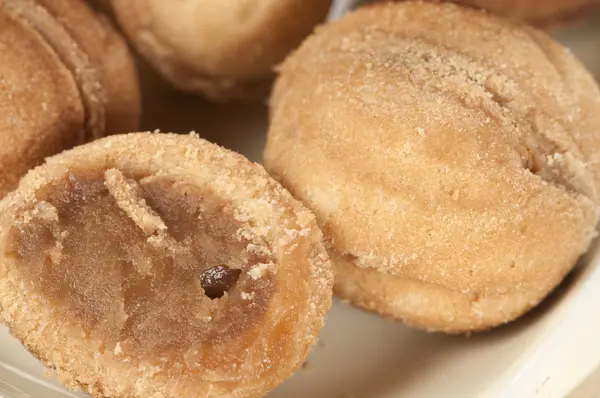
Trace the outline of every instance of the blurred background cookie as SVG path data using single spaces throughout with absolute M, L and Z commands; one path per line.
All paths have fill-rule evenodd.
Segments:
M 0 197 L 15 187 L 19 179 L 31 168 L 42 162 L 44 158 L 83 142 L 109 134 L 137 129 L 140 116 L 140 102 L 137 76 L 132 59 L 124 41 L 104 19 L 90 10 L 83 2 L 74 0 L 0 0 L 0 52 L 3 58 L 0 64 L 0 131 Z
M 331 0 L 236 0 L 232 1 L 210 0 L 196 0 L 181 2 L 166 2 L 162 0 L 110 0 L 113 11 L 120 25 L 133 44 L 161 75 L 178 88 L 185 91 L 199 93 L 213 100 L 265 96 L 269 89 L 274 67 L 311 32 L 316 25 L 324 21 L 331 6 Z

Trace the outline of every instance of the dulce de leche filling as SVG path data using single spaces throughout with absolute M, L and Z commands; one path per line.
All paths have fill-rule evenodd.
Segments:
M 190 348 L 205 344 L 213 346 L 258 328 L 274 288 L 273 274 L 256 272 L 275 260 L 268 254 L 256 254 L 257 250 L 249 251 L 242 224 L 234 218 L 234 210 L 231 203 L 219 197 L 209 189 L 157 176 L 126 176 L 118 170 L 82 170 L 70 170 L 62 179 L 47 184 L 37 192 L 36 202 L 10 230 L 5 254 L 17 267 L 36 292 L 49 300 L 59 316 L 80 324 L 86 332 L 102 341 L 106 349 L 140 358 L 188 355 Z

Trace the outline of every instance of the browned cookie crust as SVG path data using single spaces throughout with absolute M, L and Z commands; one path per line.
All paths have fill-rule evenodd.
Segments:
M 192 0 L 175 2 L 160 0 L 111 0 L 114 12 L 121 26 L 136 47 L 164 77 L 179 89 L 202 94 L 213 100 L 254 97 L 265 94 L 273 75 L 272 69 L 313 30 L 316 25 L 325 20 L 332 0 Z
M 0 139 L 0 197 L 15 187 L 20 177 L 46 157 L 91 139 L 114 133 L 137 129 L 140 113 L 140 102 L 136 71 L 126 45 L 122 39 L 101 16 L 95 14 L 80 0 L 0 0 L 0 51 L 3 57 L 0 66 L 0 117 L 2 125 Z
M 333 279 L 328 258 L 313 214 L 298 202 L 260 167 L 242 157 L 193 136 L 140 133 L 101 139 L 55 156 L 25 176 L 17 189 L 0 202 L 0 306 L 2 318 L 16 337 L 70 387 L 81 388 L 96 397 L 132 398 L 243 397 L 262 396 L 286 379 L 303 363 L 322 326 L 331 301 Z

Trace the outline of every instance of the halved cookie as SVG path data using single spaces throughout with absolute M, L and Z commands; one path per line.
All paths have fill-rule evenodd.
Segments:
M 55 156 L 26 175 L 17 189 L 0 202 L 0 307 L 3 319 L 17 338 L 48 367 L 53 368 L 68 386 L 81 388 L 96 397 L 251 397 L 263 395 L 292 374 L 303 363 L 317 337 L 331 303 L 333 277 L 315 217 L 258 166 L 238 155 L 193 136 L 140 133 L 102 139 Z

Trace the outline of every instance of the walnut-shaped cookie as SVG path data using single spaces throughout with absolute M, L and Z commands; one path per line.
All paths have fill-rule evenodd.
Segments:
M 598 217 L 600 182 L 600 92 L 592 77 L 570 52 L 538 30 L 457 5 L 422 2 L 406 2 L 368 6 L 324 27 L 307 40 L 283 65 L 271 102 L 271 123 L 265 155 L 266 169 L 315 213 L 327 239 L 336 274 L 335 293 L 359 306 L 424 329 L 456 332 L 486 329 L 515 319 L 542 301 L 564 278 L 592 242 Z

